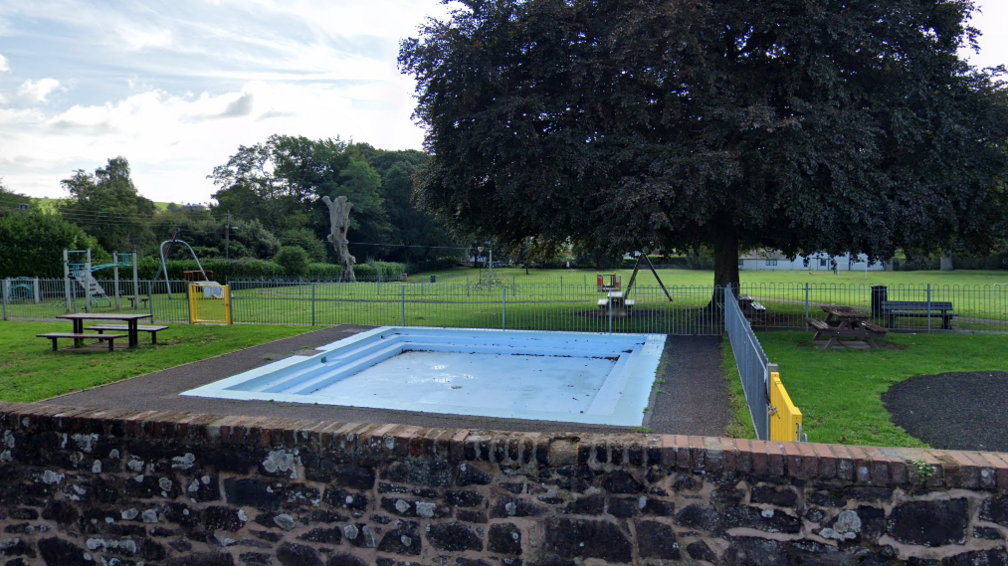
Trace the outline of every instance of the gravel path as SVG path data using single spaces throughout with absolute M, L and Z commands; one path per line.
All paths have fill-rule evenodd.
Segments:
M 915 377 L 894 385 L 881 397 L 895 424 L 903 428 L 912 436 L 935 448 L 965 450 L 1008 451 L 1008 372 L 969 372 Z
M 395 423 L 436 428 L 457 428 L 547 432 L 588 431 L 626 431 L 626 428 L 555 422 L 492 418 L 292 403 L 181 397 L 179 393 L 286 357 L 306 348 L 312 348 L 332 342 L 370 328 L 344 325 L 320 330 L 96 388 L 46 400 L 39 403 L 60 406 L 182 411 L 226 415 L 265 416 L 364 423 Z M 656 432 L 721 436 L 730 416 L 730 405 L 722 370 L 720 350 L 716 338 L 670 336 L 667 340 L 659 377 L 666 382 L 655 387 L 644 425 Z

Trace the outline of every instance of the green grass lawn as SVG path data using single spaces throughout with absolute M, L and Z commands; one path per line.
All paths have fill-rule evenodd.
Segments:
M 892 385 L 916 376 L 955 372 L 986 371 L 1008 371 L 1008 335 L 889 334 L 884 341 L 895 349 L 853 350 L 822 350 L 812 346 L 810 333 L 794 332 L 764 332 L 757 334 L 770 361 L 779 364 L 783 383 L 795 405 L 803 412 L 803 428 L 812 442 L 889 446 L 921 447 L 926 445 L 893 424 L 881 401 L 881 395 Z M 735 421 L 728 431 L 740 437 L 755 438 L 730 347 L 725 341 L 725 369 L 733 397 L 743 401 L 734 404 Z
M 310 331 L 310 327 L 268 326 L 198 326 L 178 325 L 158 334 L 159 345 L 151 345 L 146 335 L 141 335 L 141 344 L 136 350 L 98 351 L 79 352 L 51 350 L 51 342 L 34 336 L 40 333 L 69 331 L 69 323 L 0 322 L 0 401 L 27 403 L 130 378 Z M 66 340 L 60 343 L 68 346 L 70 341 Z

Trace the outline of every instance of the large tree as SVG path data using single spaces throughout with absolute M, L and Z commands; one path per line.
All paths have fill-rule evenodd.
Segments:
M 961 45 L 974 42 L 976 32 L 966 25 L 973 6 L 969 0 L 684 0 L 464 0 L 447 21 L 432 21 L 400 46 L 400 66 L 418 79 L 416 117 L 428 127 L 426 145 L 433 157 L 418 180 L 417 195 L 426 207 L 464 229 L 516 242 L 532 236 L 561 240 L 567 237 L 588 248 L 621 252 L 651 246 L 680 249 L 710 246 L 716 254 L 715 284 L 738 283 L 737 256 L 740 248 L 769 247 L 789 252 L 864 252 L 875 258 L 888 257 L 898 248 L 933 249 L 961 245 L 982 250 L 1004 223 L 1007 196 L 1000 183 L 1005 174 L 1008 115 L 1004 88 L 987 72 L 972 68 L 957 55 Z
M 329 231 L 328 211 L 320 198 L 344 195 L 355 205 L 350 220 L 353 240 L 359 242 L 384 242 L 390 229 L 379 191 L 381 179 L 369 164 L 338 139 L 311 140 L 304 137 L 273 135 L 266 142 L 247 147 L 242 145 L 225 165 L 217 166 L 210 177 L 220 189 L 212 197 L 218 201 L 212 208 L 221 212 L 230 212 L 240 218 L 260 220 L 266 228 L 277 233 L 304 228 L 312 229 L 322 240 Z M 352 252 L 368 255 L 367 247 Z
M 425 153 L 415 150 L 400 150 L 396 151 L 376 149 L 366 144 L 356 144 L 352 147 L 381 176 L 381 185 L 379 189 L 391 228 L 387 241 L 393 245 L 382 249 L 382 257 L 395 261 L 420 262 L 446 256 L 459 255 L 455 251 L 457 245 L 450 236 L 444 223 L 435 218 L 432 214 L 417 207 L 413 201 L 413 175 L 427 164 L 428 157 Z
M 153 202 L 139 194 L 131 178 L 129 162 L 122 156 L 109 159 L 106 166 L 97 168 L 93 175 L 83 170 L 77 170 L 72 177 L 62 180 L 61 184 L 69 192 L 69 198 L 59 205 L 58 209 L 67 220 L 76 224 L 98 240 L 99 244 L 108 251 L 129 252 L 141 250 L 152 243 L 154 236 L 150 229 L 150 222 L 158 211 Z

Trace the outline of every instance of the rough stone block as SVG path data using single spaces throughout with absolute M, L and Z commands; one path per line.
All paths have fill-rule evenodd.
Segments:
M 522 552 L 522 539 L 520 529 L 515 525 L 511 523 L 499 523 L 490 526 L 488 537 L 488 546 L 490 551 L 501 554 L 514 555 L 520 555 Z
M 563 517 L 549 517 L 545 520 L 544 531 L 543 549 L 547 552 L 553 553 L 563 559 L 577 559 L 598 558 L 609 562 L 626 563 L 630 562 L 632 557 L 632 545 L 626 534 L 614 523 L 606 521 L 576 519 Z
M 969 522 L 969 508 L 967 499 L 961 499 L 922 501 L 913 501 L 897 505 L 891 510 L 886 530 L 890 536 L 903 543 L 934 547 L 953 544 L 965 544 Z
M 475 531 L 472 526 L 462 523 L 442 523 L 429 525 L 426 530 L 427 539 L 434 548 L 443 551 L 483 551 L 483 540 Z
M 637 521 L 636 530 L 639 557 L 644 558 L 653 558 L 679 561 L 681 557 L 680 547 L 676 535 L 670 526 L 663 523 L 651 521 Z

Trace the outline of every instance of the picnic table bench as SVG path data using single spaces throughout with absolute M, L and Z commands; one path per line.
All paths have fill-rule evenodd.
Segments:
M 71 313 L 58 316 L 55 318 L 71 320 L 73 324 L 73 334 L 79 335 L 75 339 L 75 346 L 82 346 L 82 341 L 81 336 L 89 337 L 94 337 L 99 335 L 85 335 L 83 326 L 85 321 L 89 321 L 103 320 L 125 322 L 126 324 L 129 347 L 134 348 L 138 346 L 138 322 L 142 319 L 151 318 L 151 314 L 98 313 L 86 312 L 82 313 Z
M 87 327 L 87 330 L 96 330 L 100 336 L 105 331 L 128 331 L 129 329 L 128 325 L 112 324 L 101 324 Z M 152 344 L 157 344 L 156 339 L 157 332 L 168 329 L 168 326 L 148 325 L 137 325 L 136 330 L 139 332 L 146 332 L 151 334 L 152 340 Z
M 614 312 L 624 312 L 629 314 L 635 305 L 635 299 L 625 299 L 622 292 L 616 291 L 609 291 L 606 299 L 598 299 L 597 303 L 599 310 L 607 310 L 611 306 Z
M 74 333 L 49 333 L 45 334 L 38 334 L 37 337 L 51 339 L 53 351 L 57 351 L 57 342 L 59 338 L 75 339 L 75 345 L 79 344 L 82 339 L 97 339 L 99 342 L 104 341 L 108 342 L 109 352 L 113 351 L 114 340 L 121 338 L 127 338 L 129 334 L 96 334 Z
M 951 302 L 903 301 L 891 301 L 887 300 L 880 303 L 881 316 L 886 319 L 888 327 L 893 327 L 896 318 L 902 317 L 928 318 L 926 317 L 942 318 L 942 329 L 951 329 L 951 320 L 957 316 L 952 312 L 953 306 Z
M 823 311 L 828 314 L 825 320 L 806 318 L 807 322 L 816 332 L 812 341 L 827 339 L 822 349 L 828 349 L 834 345 L 838 345 L 841 338 L 851 338 L 864 341 L 871 348 L 875 348 L 874 339 L 883 337 L 887 333 L 886 329 L 870 321 L 870 315 L 848 307 L 822 306 Z
M 738 303 L 741 310 L 746 317 L 751 323 L 762 324 L 766 325 L 766 314 L 767 310 L 765 306 L 754 300 L 751 296 L 744 294 L 738 295 Z

